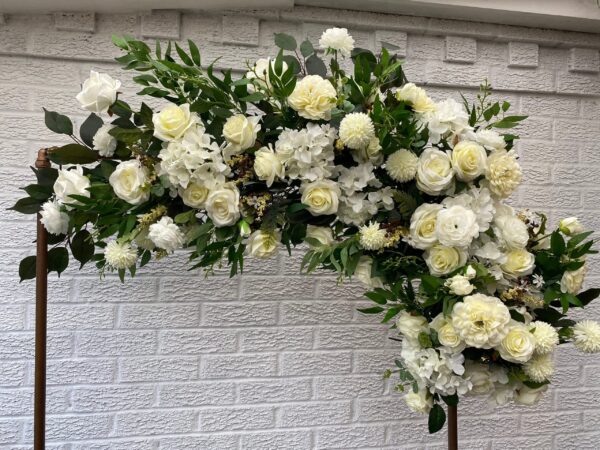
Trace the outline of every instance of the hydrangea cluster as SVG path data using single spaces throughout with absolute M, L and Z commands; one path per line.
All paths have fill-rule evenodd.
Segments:
M 271 258 L 281 249 L 308 244 L 301 268 L 308 272 L 323 268 L 363 282 L 374 305 L 360 310 L 366 314 L 382 314 L 382 322 L 393 324 L 401 342 L 395 368 L 385 373 L 399 375 L 398 389 L 410 388 L 404 399 L 413 411 L 430 414 L 430 431 L 435 432 L 443 425 L 442 403 L 454 404 L 464 395 L 483 395 L 495 404 L 533 404 L 544 394 L 554 372 L 553 355 L 558 345 L 570 342 L 584 353 L 600 352 L 600 325 L 592 320 L 573 321 L 566 316 L 570 309 L 583 307 L 600 294 L 599 288 L 582 291 L 593 243 L 590 232 L 573 216 L 552 227 L 542 213 L 515 210 L 504 202 L 522 182 L 522 171 L 513 145 L 518 136 L 508 131 L 526 118 L 509 114 L 510 103 L 490 101 L 491 87 L 485 82 L 475 101 L 433 100 L 424 89 L 407 81 L 399 59 L 384 48 L 377 55 L 357 47 L 345 28 L 326 29 L 319 42 L 325 62 L 308 40 L 298 46 L 293 36 L 275 35 L 280 54 L 248 63 L 248 73 L 234 80 L 230 70 L 217 77 L 212 66 L 203 69 L 198 48 L 190 41 L 189 52 L 175 45 L 181 64 L 158 46 L 154 54 L 145 43 L 128 37 L 114 41 L 127 54 L 116 59 L 127 69 L 143 72 L 133 79 L 144 87 L 139 94 L 162 98 L 163 106 L 154 112 L 145 102 L 137 111 L 119 97 L 120 81 L 93 71 L 77 98 L 90 115 L 75 137 L 69 117 L 46 110 L 46 123 L 51 130 L 75 138 L 75 143 L 49 150 L 49 158 L 63 167 L 37 170 L 38 183 L 25 189 L 31 196 L 21 200 L 13 208 L 24 213 L 40 212 L 42 222 L 57 246 L 50 256 L 50 269 L 61 273 L 70 254 L 82 264 L 93 261 L 102 273 L 115 270 L 122 279 L 151 261 L 185 248 L 195 269 L 230 266 L 231 276 L 243 270 L 246 257 Z M 23 279 L 35 277 L 27 257 L 19 270 Z M 355 71 L 346 74 L 339 59 L 350 58 Z

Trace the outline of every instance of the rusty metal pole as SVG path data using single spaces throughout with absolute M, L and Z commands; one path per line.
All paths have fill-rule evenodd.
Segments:
M 449 404 L 448 409 L 448 450 L 458 450 L 458 434 L 457 411 L 457 406 L 450 406 Z
M 34 450 L 45 450 L 45 424 L 46 402 L 46 356 L 47 334 L 47 296 L 48 262 L 47 258 L 48 254 L 47 233 L 41 221 L 41 216 L 38 212 L 37 218 L 36 279 L 36 307 L 35 330 L 35 366 L 34 389 Z M 51 167 L 46 149 L 40 149 L 34 166 L 39 169 Z

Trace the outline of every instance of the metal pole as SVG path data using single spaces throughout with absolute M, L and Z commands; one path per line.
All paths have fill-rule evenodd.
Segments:
M 457 406 L 448 406 L 448 450 L 458 450 L 458 435 L 457 412 Z
M 35 349 L 34 405 L 34 450 L 45 450 L 45 424 L 46 402 L 46 355 L 47 333 L 47 258 L 48 252 L 47 233 L 41 221 L 41 216 L 38 212 L 37 217 L 36 291 Z M 46 149 L 40 149 L 34 166 L 39 169 L 50 167 Z

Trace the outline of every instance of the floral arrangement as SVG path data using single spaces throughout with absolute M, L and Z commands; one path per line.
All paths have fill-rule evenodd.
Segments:
M 45 110 L 46 127 L 73 140 L 71 144 L 49 149 L 49 159 L 62 167 L 34 169 L 38 182 L 24 188 L 28 195 L 12 208 L 23 213 L 40 213 L 42 223 L 50 234 L 49 270 L 61 273 L 68 266 L 69 254 L 82 265 L 93 261 L 101 273 L 116 271 L 121 279 L 151 261 L 185 248 L 193 269 L 229 265 L 231 276 L 243 271 L 245 257 L 270 258 L 281 249 L 308 244 L 301 268 L 309 273 L 320 268 L 363 282 L 375 306 L 360 310 L 366 314 L 379 314 L 399 332 L 399 358 L 385 376 L 399 376 L 398 390 L 409 389 L 404 399 L 415 412 L 428 413 L 430 433 L 441 429 L 446 418 L 442 404 L 456 405 L 461 395 L 485 395 L 495 403 L 535 404 L 546 389 L 553 373 L 553 353 L 558 344 L 572 342 L 581 352 L 600 352 L 600 324 L 586 319 L 577 323 L 566 317 L 570 308 L 582 308 L 600 294 L 600 288 L 581 291 L 593 240 L 576 218 L 563 219 L 557 228 L 550 228 L 545 215 L 531 211 L 516 211 L 504 202 L 521 182 L 522 174 L 513 145 L 518 136 L 507 132 L 527 117 L 507 114 L 511 104 L 491 101 L 491 87 L 485 82 L 475 102 L 433 101 L 425 90 L 405 80 L 400 60 L 383 47 L 378 55 L 356 47 L 346 29 L 334 28 L 324 31 L 317 51 L 307 39 L 298 47 L 294 37 L 277 33 L 274 40 L 280 50 L 276 57 L 257 61 L 237 80 L 229 69 L 216 76 L 213 64 L 203 69 L 199 48 L 190 40 L 188 52 L 177 44 L 153 50 L 144 42 L 128 37 L 112 39 L 126 53 L 116 59 L 125 69 L 140 72 L 132 79 L 144 88 L 137 94 L 161 99 L 164 105 L 156 112 L 145 103 L 135 110 L 119 96 L 120 82 L 105 74 L 91 72 L 76 100 L 90 113 L 76 135 L 69 117 Z M 25 257 L 19 268 L 22 280 L 35 277 L 35 256 Z M 353 73 L 341 67 L 351 62 Z

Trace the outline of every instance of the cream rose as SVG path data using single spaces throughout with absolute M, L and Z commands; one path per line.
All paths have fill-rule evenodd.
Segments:
M 428 148 L 420 155 L 416 173 L 417 186 L 420 190 L 430 195 L 439 195 L 444 191 L 451 187 L 453 180 L 453 172 L 450 157 L 445 153 L 439 150 L 432 148 Z
M 438 204 L 428 204 L 426 203 L 419 206 L 414 212 L 411 218 L 409 232 L 409 242 L 411 246 L 420 249 L 426 249 L 431 247 L 437 242 L 436 229 L 436 225 L 438 212 L 442 209 L 442 205 Z
M 90 197 L 90 193 L 88 189 L 90 185 L 90 179 L 83 175 L 83 170 L 81 166 L 77 166 L 71 170 L 67 169 L 62 169 L 58 171 L 58 176 L 53 186 L 53 188 L 56 198 L 60 203 L 69 204 L 80 204 L 80 202 L 70 197 L 72 195 Z
M 487 156 L 485 149 L 480 145 L 475 142 L 469 141 L 459 141 L 454 147 L 452 153 L 452 166 L 457 178 L 463 181 L 471 181 L 483 174 L 486 168 Z
M 331 112 L 336 103 L 336 91 L 332 84 L 318 75 L 308 75 L 296 83 L 296 85 L 292 93 L 288 98 L 289 105 L 302 117 L 311 120 L 330 120 Z
M 524 249 L 518 249 L 516 250 L 512 250 L 506 254 L 506 261 L 501 264 L 501 269 L 505 274 L 516 277 L 522 277 L 531 274 L 535 266 L 535 256 Z
M 309 183 L 303 184 L 300 190 L 302 195 L 301 200 L 302 203 L 308 206 L 308 211 L 314 216 L 335 214 L 337 212 L 339 204 L 339 196 L 341 195 L 341 191 L 337 183 L 331 180 L 322 180 Z
M 83 109 L 99 114 L 107 112 L 108 108 L 116 101 L 118 90 L 121 86 L 121 82 L 110 77 L 109 75 L 100 73 L 94 71 L 90 71 L 90 77 L 84 81 L 81 92 L 77 94 L 76 98 L 81 105 Z
M 279 231 L 271 231 L 269 232 L 261 230 L 257 230 L 251 234 L 246 247 L 246 254 L 255 257 L 265 259 L 275 255 L 278 251 L 281 235 Z
M 254 171 L 259 179 L 265 181 L 268 187 L 272 185 L 276 178 L 283 179 L 284 175 L 284 167 L 281 161 L 275 153 L 272 148 L 267 147 L 263 147 L 255 152 Z
M 194 115 L 190 111 L 190 104 L 184 104 L 180 106 L 171 104 L 158 113 L 155 113 L 152 118 L 154 126 L 154 136 L 164 141 L 172 141 L 181 137 L 196 121 Z
M 427 95 L 424 89 L 418 87 L 413 83 L 407 83 L 401 88 L 397 90 L 395 95 L 398 100 L 410 103 L 413 109 L 417 113 L 433 112 L 435 109 L 435 104 Z
M 425 251 L 424 257 L 431 274 L 435 276 L 439 276 L 447 274 L 455 270 L 464 265 L 467 259 L 467 254 L 464 250 L 457 248 L 444 246 L 441 244 L 436 244 Z
M 508 197 L 518 186 L 522 179 L 522 172 L 515 155 L 513 151 L 508 152 L 505 150 L 496 150 L 488 156 L 486 173 L 485 175 L 488 182 L 489 190 L 498 197 L 503 198 Z
M 585 264 L 580 268 L 573 271 L 566 271 L 564 272 L 560 282 L 561 290 L 562 292 L 576 295 L 582 288 L 585 277 L 587 271 L 587 267 Z
M 471 294 L 475 287 L 470 283 L 469 278 L 463 275 L 458 274 L 446 280 L 445 286 L 448 287 L 451 293 L 456 295 L 463 296 Z
M 532 356 L 536 347 L 536 341 L 534 336 L 530 331 L 528 326 L 523 323 L 511 320 L 508 326 L 508 331 L 506 335 L 502 340 L 499 345 L 495 347 L 498 351 L 503 359 L 510 362 L 519 363 L 526 363 Z
M 192 182 L 185 188 L 179 187 L 179 194 L 184 204 L 193 208 L 203 208 L 206 201 L 210 192 L 210 191 L 205 185 L 197 183 Z
M 239 208 L 240 194 L 238 189 L 234 184 L 228 183 L 210 192 L 205 203 L 205 207 L 207 214 L 216 227 L 221 227 L 230 226 L 236 223 L 241 216 Z
M 464 298 L 463 302 L 460 302 L 455 305 L 452 312 L 452 325 L 459 335 L 468 346 L 487 349 L 498 346 L 508 332 L 508 325 L 511 319 L 510 313 L 507 307 L 497 298 L 481 294 L 474 294 Z
M 256 140 L 258 131 L 262 128 L 259 123 L 260 119 L 260 116 L 252 116 L 248 117 L 242 114 L 238 114 L 232 116 L 227 119 L 223 127 L 223 135 L 229 144 L 229 154 L 235 154 L 245 150 L 253 146 Z
M 430 327 L 436 331 L 440 344 L 451 349 L 454 352 L 459 352 L 463 350 L 465 346 L 464 343 L 452 325 L 450 317 L 446 317 L 441 313 L 433 319 L 430 324 Z
M 421 389 L 416 393 L 411 390 L 410 392 L 406 394 L 404 398 L 408 407 L 414 412 L 422 414 L 428 414 L 433 406 L 433 397 L 428 393 L 427 389 Z
M 581 233 L 585 231 L 585 229 L 579 221 L 577 217 L 567 217 L 569 218 L 562 219 L 559 224 L 559 228 L 562 233 L 568 236 Z
M 322 245 L 331 245 L 334 241 L 332 229 L 328 227 L 314 226 L 315 225 L 307 225 L 306 236 L 308 238 L 316 240 Z M 312 247 L 314 245 L 308 244 Z
M 440 210 L 437 217 L 436 226 L 436 235 L 439 242 L 443 245 L 457 247 L 466 247 L 470 245 L 473 239 L 479 235 L 479 227 L 475 213 L 471 209 L 458 205 L 453 206 Z
M 418 337 L 421 332 L 427 332 L 429 329 L 428 321 L 425 317 L 418 315 L 412 315 L 406 311 L 402 311 L 399 315 L 396 322 L 396 326 L 400 333 L 404 336 L 410 339 L 414 340 L 418 340 Z
M 150 195 L 149 186 L 148 169 L 141 165 L 138 160 L 130 160 L 119 163 L 109 178 L 109 183 L 112 187 L 116 195 L 123 200 L 133 205 L 137 205 L 148 200 Z

